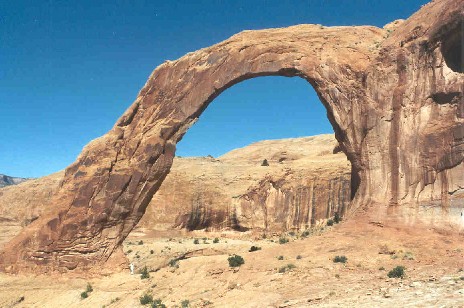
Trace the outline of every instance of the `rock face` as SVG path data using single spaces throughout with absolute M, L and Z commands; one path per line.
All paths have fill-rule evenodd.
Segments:
M 338 145 L 332 134 L 313 137 L 265 141 L 232 151 L 216 159 L 211 157 L 197 158 L 175 158 L 171 171 L 152 200 L 143 218 L 137 226 L 148 229 L 167 230 L 174 228 L 218 230 L 249 230 L 261 233 L 269 233 L 293 230 L 303 230 L 322 222 L 338 213 L 342 217 L 350 203 L 350 165 L 343 153 L 333 154 L 333 149 Z M 269 166 L 261 166 L 264 159 L 268 161 Z
M 324 27 L 316 25 L 303 25 L 279 29 L 242 32 L 219 44 L 191 53 L 175 61 L 167 61 L 154 71 L 134 102 L 107 134 L 86 146 L 75 163 L 67 168 L 60 190 L 53 199 L 50 211 L 36 220 L 6 246 L 0 256 L 0 267 L 7 271 L 33 270 L 39 266 L 40 271 L 53 270 L 86 269 L 106 262 L 143 215 L 153 195 L 160 187 L 172 164 L 176 144 L 190 126 L 222 91 L 241 81 L 259 76 L 274 75 L 304 78 L 314 87 L 326 109 L 340 145 L 351 163 L 352 209 L 365 208 L 375 217 L 401 216 L 403 209 L 438 200 L 437 210 L 450 208 L 450 197 L 463 189 L 464 111 L 463 107 L 464 73 L 462 56 L 463 18 L 463 0 L 436 0 L 426 5 L 407 20 L 387 29 L 372 27 Z
M 11 185 L 15 185 L 23 182 L 29 180 L 25 178 L 13 177 L 1 174 L 0 175 L 0 188 Z
M 64 173 L 60 172 L 38 179 L 32 179 L 22 183 L 5 187 L 0 190 L 0 249 L 6 241 L 11 239 L 13 236 L 18 234 L 22 229 L 41 216 L 46 210 L 50 203 L 52 196 L 57 192 Z
M 216 230 L 249 230 L 255 233 L 271 233 L 292 230 L 301 230 L 322 223 L 336 213 L 343 215 L 350 204 L 350 164 L 343 153 L 333 154 L 333 149 L 338 146 L 333 134 L 311 137 L 263 141 L 230 152 L 217 159 L 210 157 L 180 158 L 176 157 L 170 172 L 147 208 L 146 213 L 136 227 L 151 230 L 168 231 L 174 229 L 193 230 L 197 229 Z M 0 190 L 0 248 L 29 224 L 40 217 L 47 209 L 53 195 L 58 191 L 65 172 L 59 172 L 43 178 Z M 270 166 L 261 166 L 264 159 L 268 160 Z

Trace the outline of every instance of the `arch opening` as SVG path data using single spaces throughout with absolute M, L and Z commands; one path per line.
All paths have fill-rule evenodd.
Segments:
M 334 100 L 330 95 L 326 96 L 320 91 L 321 86 L 328 86 L 323 79 L 316 80 L 305 72 L 291 66 L 285 66 L 278 69 L 250 71 L 245 73 L 241 72 L 237 76 L 237 78 L 233 78 L 223 86 L 215 90 L 191 116 L 190 121 L 181 128 L 175 139 L 176 144 L 181 140 L 185 133 L 193 123 L 195 123 L 211 102 L 217 98 L 221 93 L 235 85 L 247 80 L 260 77 L 298 77 L 306 81 L 316 93 L 320 103 L 326 108 L 326 115 L 333 129 L 336 139 L 338 140 L 341 151 L 346 155 L 351 164 L 351 200 L 355 199 L 358 190 L 361 186 L 361 178 L 360 174 L 362 170 L 360 164 L 357 150 L 353 149 L 351 142 L 345 132 L 341 128 L 334 115 L 332 108 L 334 108 L 335 102 L 328 103 L 328 99 Z M 347 149 L 347 146 L 352 147 Z
M 314 90 L 304 78 L 288 78 L 280 76 L 260 76 L 235 84 L 222 92 L 206 108 L 177 144 L 176 155 L 181 156 L 220 156 L 231 150 L 249 145 L 249 144 L 267 139 L 277 139 L 303 137 L 321 134 L 334 134 L 333 127 L 327 119 L 327 111 Z
M 339 145 L 340 150 L 346 155 L 351 164 L 351 179 L 350 183 L 351 187 L 351 200 L 355 199 L 357 192 L 361 185 L 361 178 L 360 174 L 362 169 L 359 163 L 358 153 L 352 148 L 349 149 L 345 147 L 350 143 L 346 134 L 337 122 L 332 110 L 335 107 L 327 101 L 325 96 L 319 91 L 320 86 L 319 82 L 308 76 L 303 72 L 294 67 L 285 67 L 277 70 L 267 71 L 242 73 L 236 78 L 231 80 L 221 88 L 216 89 L 190 117 L 190 120 L 179 129 L 179 133 L 173 138 L 175 144 L 179 143 L 189 128 L 194 124 L 209 105 L 214 100 L 222 93 L 233 86 L 247 80 L 260 77 L 270 77 L 274 76 L 279 77 L 299 77 L 307 82 L 315 92 L 319 100 L 326 109 L 326 115 L 331 125 Z
M 287 75 L 274 74 L 254 76 L 236 81 L 214 95 L 196 116 L 200 119 L 179 140 L 173 165 L 170 172 L 152 201 L 161 213 L 166 212 L 159 206 L 174 207 L 178 204 L 183 204 L 185 208 L 176 210 L 175 227 L 189 230 L 204 229 L 214 229 L 224 227 L 240 231 L 252 229 L 258 224 L 258 229 L 270 231 L 284 231 L 294 229 L 306 229 L 318 221 L 345 214 L 353 197 L 351 189 L 351 164 L 336 139 L 334 133 L 338 127 L 333 126 L 334 118 L 315 90 L 314 86 L 305 78 L 284 78 L 300 76 L 293 71 Z M 142 219 L 141 225 L 160 220 L 153 208 L 148 206 L 148 210 Z M 261 220 L 257 219 L 251 224 L 246 217 L 263 217 L 264 211 L 268 217 Z M 223 142 L 232 135 L 238 139 Z M 298 180 L 289 178 L 288 171 Z M 326 135 L 314 137 L 307 137 L 321 134 Z M 273 207 L 278 209 L 272 214 Z M 181 172 L 188 169 L 188 174 Z

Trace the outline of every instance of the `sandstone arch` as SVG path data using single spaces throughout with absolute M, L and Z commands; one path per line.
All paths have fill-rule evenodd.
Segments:
M 437 199 L 447 209 L 449 196 L 464 186 L 463 169 L 464 126 L 463 93 L 464 75 L 449 68 L 444 59 L 442 45 L 463 18 L 463 0 L 439 0 L 429 4 L 403 23 L 398 23 L 393 31 L 371 27 L 341 27 L 327 28 L 316 25 L 304 25 L 278 29 L 242 32 L 219 44 L 188 54 L 176 61 L 167 61 L 154 71 L 132 105 L 117 122 L 110 132 L 86 146 L 75 163 L 68 167 L 59 192 L 54 198 L 50 210 L 9 243 L 0 255 L 0 269 L 11 272 L 26 270 L 60 270 L 85 269 L 107 261 L 142 216 L 148 203 L 169 171 L 175 151 L 175 144 L 213 99 L 230 86 L 245 79 L 266 75 L 299 76 L 311 83 L 326 107 L 340 145 L 353 165 L 352 180 L 357 190 L 352 207 L 369 206 L 371 215 L 384 216 L 390 205 L 415 206 L 425 200 Z

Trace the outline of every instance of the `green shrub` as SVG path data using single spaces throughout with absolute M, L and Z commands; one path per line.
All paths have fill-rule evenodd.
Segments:
M 161 299 L 158 299 L 154 300 L 151 306 L 153 308 L 166 308 L 166 305 L 162 303 Z
M 280 238 L 279 239 L 279 244 L 285 244 L 289 242 L 288 238 L 282 237 Z
M 327 221 L 327 225 L 329 226 L 333 226 L 334 222 L 332 219 L 330 219 Z
M 191 305 L 190 304 L 189 300 L 183 300 L 181 303 L 181 307 L 183 308 L 187 308 Z
M 178 260 L 174 259 L 171 259 L 168 264 L 169 264 L 170 267 L 179 267 L 178 264 Z
M 310 231 L 306 230 L 302 233 L 302 237 L 308 237 L 310 235 Z
M 131 249 L 130 248 L 127 252 L 127 254 L 129 254 L 134 250 Z
M 290 230 L 289 235 L 293 237 L 294 236 L 296 235 L 294 231 L 291 231 Z
M 140 271 L 141 277 L 141 279 L 148 279 L 150 276 L 147 268 L 146 266 Z
M 150 254 L 154 254 L 154 250 L 150 250 Z
M 261 166 L 269 166 L 269 164 L 267 160 L 268 159 L 264 159 L 262 162 Z
M 256 251 L 261 250 L 261 247 L 255 246 L 251 246 L 251 249 L 250 247 L 249 252 L 252 252 Z
M 93 287 L 92 286 L 89 282 L 86 287 L 86 291 L 85 291 L 80 294 L 82 299 L 83 299 L 87 298 L 92 291 L 93 291 Z
M 216 237 L 213 241 L 213 243 L 216 243 L 214 244 L 219 243 L 219 238 Z
M 347 261 L 347 257 L 345 256 L 335 256 L 333 260 L 334 263 L 346 263 Z
M 88 283 L 86 288 L 86 292 L 89 293 L 93 291 L 93 288 L 91 284 L 89 283 Z
M 147 305 L 153 303 L 153 296 L 149 294 L 143 294 L 145 295 L 141 296 L 139 300 L 140 300 L 140 304 L 143 305 Z
M 334 223 L 338 224 L 342 219 L 341 218 L 338 212 L 336 212 L 334 216 L 334 220 L 333 218 Z
M 194 239 L 193 243 L 195 244 L 199 244 L 199 240 L 198 239 Z
M 297 255 L 296 259 L 298 260 L 303 258 L 302 257 L 301 255 Z
M 151 305 L 152 308 L 166 308 L 166 305 L 162 303 L 161 299 L 156 299 L 154 300 L 152 295 L 148 294 L 144 294 L 144 295 L 140 297 L 140 303 L 143 305 Z
M 415 259 L 413 254 L 410 252 L 405 252 L 403 256 L 403 260 L 413 260 Z
M 144 244 L 143 240 L 140 240 L 138 243 L 138 245 L 143 245 Z
M 382 267 L 379 267 L 380 272 L 381 271 L 385 270 L 385 267 L 381 266 Z
M 278 256 L 277 259 L 279 260 L 283 260 L 284 258 L 284 256 L 280 255 L 282 256 Z
M 297 267 L 295 265 L 290 263 L 291 264 L 287 264 L 287 265 L 280 268 L 279 267 L 279 271 L 277 272 L 282 273 L 286 273 L 284 272 L 289 271 Z
M 387 274 L 389 278 L 404 278 L 405 272 L 405 267 L 401 266 L 396 266 L 395 268 L 388 272 L 388 274 Z
M 241 256 L 237 255 L 234 254 L 228 258 L 229 266 L 232 267 L 238 267 L 245 263 L 243 258 Z

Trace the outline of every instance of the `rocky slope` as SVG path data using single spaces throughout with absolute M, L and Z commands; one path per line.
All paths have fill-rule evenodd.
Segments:
M 21 183 L 17 185 L 4 187 L 0 189 L 0 248 L 5 241 L 10 239 L 26 226 L 39 217 L 48 207 L 52 196 L 57 191 L 60 181 L 62 180 L 63 172 L 59 172 L 45 177 L 34 179 Z
M 302 230 L 323 222 L 337 211 L 341 216 L 349 205 L 350 191 L 349 179 L 350 165 L 343 153 L 332 154 L 338 144 L 332 134 L 312 137 L 264 141 L 232 151 L 217 159 L 211 157 L 175 158 L 172 170 L 149 205 L 147 211 L 138 227 L 148 230 L 195 229 L 221 230 L 230 229 L 263 232 L 280 232 L 290 230 Z M 0 241 L 4 242 L 19 232 L 22 228 L 38 218 L 47 208 L 53 194 L 57 191 L 64 172 L 60 172 L 43 178 L 34 180 L 12 187 L 7 187 L 0 190 Z M 269 162 L 269 166 L 261 166 L 264 159 Z
M 0 174 L 0 188 L 11 185 L 15 185 L 23 182 L 29 180 L 26 178 L 13 177 L 2 174 Z

